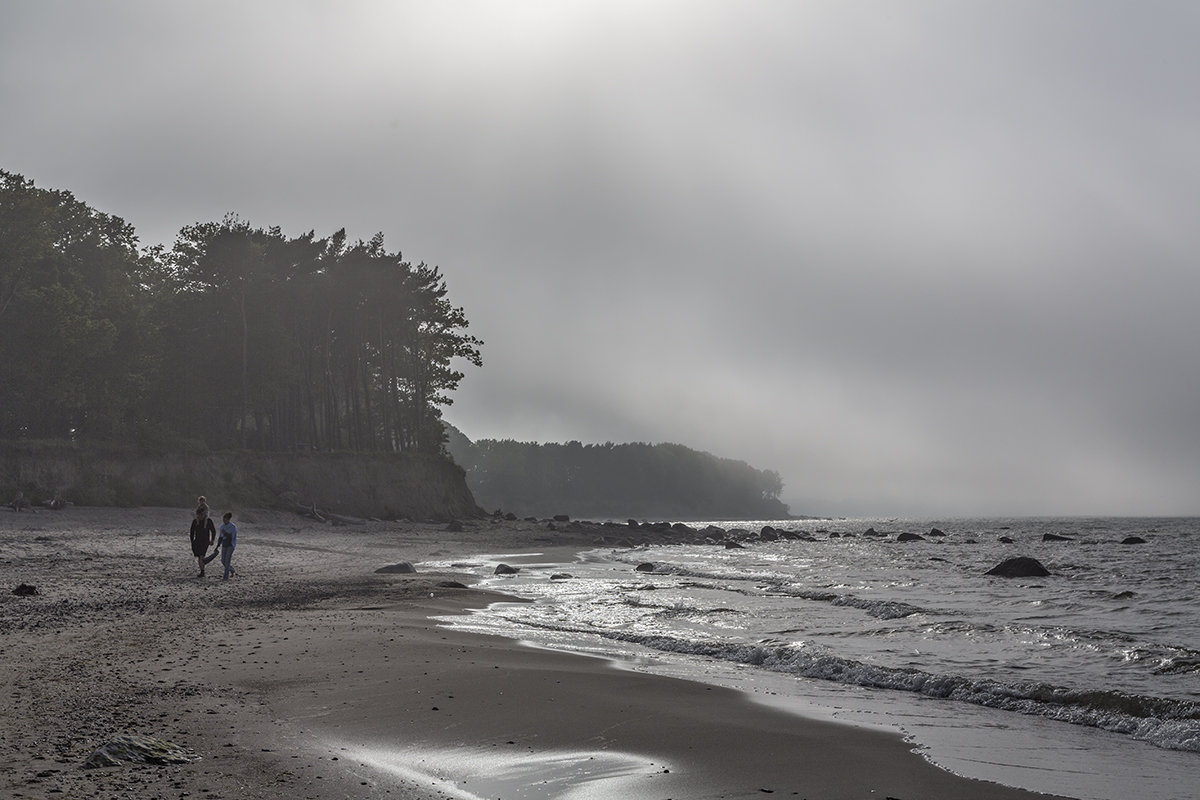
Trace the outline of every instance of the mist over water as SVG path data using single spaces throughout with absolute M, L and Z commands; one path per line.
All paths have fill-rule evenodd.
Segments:
M 449 624 L 520 638 L 540 645 L 607 655 L 628 666 L 736 686 L 766 701 L 805 713 L 900 729 L 932 760 L 956 772 L 1028 788 L 1099 800 L 1139 797 L 1184 798 L 1200 796 L 1192 786 L 1200 761 L 1200 601 L 1194 593 L 1194 576 L 1200 573 L 1200 519 L 999 519 L 787 521 L 769 524 L 810 534 L 815 541 L 760 542 L 742 550 L 703 545 L 591 551 L 571 565 L 539 564 L 534 554 L 514 579 L 486 578 L 492 586 L 536 600 L 532 603 L 500 604 Z M 1050 577 L 1008 579 L 983 575 L 1000 561 L 1018 555 L 1034 556 L 1052 572 Z M 481 576 L 490 576 L 498 559 L 484 556 L 471 564 Z M 900 532 L 921 533 L 926 541 L 897 542 Z M 757 530 L 764 521 L 718 524 Z M 1046 533 L 1069 537 L 1072 541 L 1042 541 Z M 1146 539 L 1145 544 L 1121 544 L 1130 535 Z M 871 528 L 887 537 L 863 536 Z M 651 562 L 654 572 L 634 571 Z
M 349 244 L 383 232 L 388 250 L 440 268 L 483 348 L 484 369 L 469 368 L 446 416 L 470 438 L 549 442 L 674 442 L 779 472 L 792 514 L 1200 513 L 1199 337 L 1196 203 L 1200 200 L 1199 5 L 1184 2 L 812 0 L 330 3 L 260 0 L 256 2 L 4 2 L 0 38 L 0 166 L 134 225 L 142 244 L 172 247 L 180 228 L 230 214 L 290 238 L 346 229 Z M 273 369 L 275 350 L 257 354 Z

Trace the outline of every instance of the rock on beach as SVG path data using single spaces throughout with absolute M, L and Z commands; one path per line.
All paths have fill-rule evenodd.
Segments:
M 414 565 L 407 561 L 403 561 L 396 564 L 385 566 L 374 571 L 378 574 L 409 574 L 417 572 Z
M 174 764 L 188 763 L 199 759 L 198 755 L 177 745 L 154 737 L 128 734 L 120 734 L 94 751 L 82 765 L 86 768 L 117 766 L 123 763 Z

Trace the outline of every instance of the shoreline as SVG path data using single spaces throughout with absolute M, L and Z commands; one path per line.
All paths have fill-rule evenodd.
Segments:
M 816 719 L 759 704 L 737 690 L 617 669 L 604 659 L 526 647 L 516 640 L 446 629 L 431 619 L 506 598 L 493 592 L 439 586 L 464 577 L 453 573 L 375 574 L 383 565 L 488 551 L 581 550 L 595 545 L 582 537 L 525 522 L 471 522 L 459 533 L 436 524 L 372 523 L 361 528 L 332 528 L 279 512 L 255 510 L 239 515 L 238 575 L 229 581 L 195 579 L 186 537 L 187 509 L 73 509 L 35 514 L 0 513 L 0 634 L 5 644 L 0 670 L 5 688 L 0 735 L 0 791 L 22 798 L 108 796 L 118 790 L 134 800 L 202 795 L 209 798 L 501 797 L 521 786 L 523 798 L 581 796 L 589 786 L 626 798 L 735 798 L 769 793 L 828 800 L 869 797 L 1023 800 L 1048 796 L 955 776 L 927 762 L 897 735 Z M 195 751 L 200 760 L 183 764 L 80 768 L 92 750 L 122 731 L 160 738 Z M 39 586 L 35 598 L 8 594 L 19 582 Z

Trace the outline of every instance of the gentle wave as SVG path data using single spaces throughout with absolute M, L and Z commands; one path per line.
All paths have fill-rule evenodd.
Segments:
M 626 549 L 599 548 L 581 555 L 572 581 L 550 581 L 548 571 L 529 570 L 508 586 L 536 601 L 530 604 L 494 606 L 481 614 L 492 631 L 559 645 L 580 635 L 593 639 L 584 649 L 623 657 L 640 646 L 676 654 L 685 671 L 690 658 L 711 662 L 696 675 L 725 674 L 713 661 L 731 665 L 741 681 L 785 694 L 792 690 L 772 675 L 798 678 L 796 694 L 825 697 L 824 681 L 840 708 L 880 709 L 939 759 L 960 759 L 959 768 L 971 771 L 978 748 L 1000 746 L 994 762 L 1022 765 L 1021 779 L 1056 772 L 1038 747 L 1026 755 L 1027 742 L 1059 736 L 1096 755 L 1087 771 L 1114 779 L 1093 796 L 1107 800 L 1136 796 L 1180 797 L 1174 787 L 1191 784 L 1200 743 L 1200 700 L 1195 681 L 1200 672 L 1200 600 L 1192 590 L 1200 567 L 1200 520 L 1110 520 L 1111 541 L 1079 536 L 1080 520 L 1011 520 L 907 521 L 900 528 L 948 531 L 937 543 L 897 544 L 821 531 L 819 542 L 759 542 L 742 550 L 696 545 L 663 545 Z M 1039 558 L 1052 573 L 1047 579 L 1009 581 L 984 577 L 986 570 L 1017 552 Z M 1153 763 L 1162 792 L 1129 792 L 1143 763 Z M 878 519 L 837 522 L 842 531 L 888 526 Z M 1150 545 L 1134 549 L 1117 544 L 1123 535 L 1149 534 Z M 991 724 L 976 728 L 983 708 L 1008 716 Z M 1075 543 L 1041 543 L 1043 533 L 1076 535 Z M 1073 723 L 1079 730 L 1055 732 L 1041 720 Z M 1050 781 L 1036 788 L 1061 794 L 1065 784 Z M 1059 778 L 1075 786 L 1068 769 Z M 1147 756 L 1143 741 L 1160 751 Z M 933 709 L 925 698 L 945 700 Z
M 656 574 L 710 581 L 689 585 L 751 597 L 764 596 L 783 596 L 807 601 L 828 603 L 832 606 L 857 608 L 876 618 L 884 620 L 902 619 L 918 615 L 933 617 L 956 617 L 958 612 L 926 607 L 895 600 L 872 599 L 821 589 L 798 588 L 787 578 L 771 571 L 731 572 L 692 569 L 659 562 Z M 1006 626 L 1002 630 L 1022 633 L 1039 638 L 1071 639 L 1111 653 L 1122 660 L 1145 660 L 1159 662 L 1152 670 L 1153 674 L 1166 675 L 1200 672 L 1200 651 L 1178 646 L 1141 644 L 1135 651 L 1123 648 L 1123 644 L 1135 642 L 1134 637 L 1117 630 L 1069 629 L 1051 625 Z M 932 628 L 949 631 L 955 629 L 966 635 L 1000 632 L 1000 627 L 983 622 L 950 619 L 933 623 Z M 614 553 L 611 560 L 633 564 L 638 562 L 627 554 Z M 1069 604 L 1061 603 L 1046 619 L 1058 619 Z M 859 631 L 858 635 L 889 635 L 891 628 L 873 632 Z M 748 582 L 758 584 L 754 590 L 738 585 Z M 1110 592 L 1092 592 L 1103 597 L 1112 597 Z M 1167 617 L 1171 613 L 1157 610 Z
M 804 677 L 862 687 L 912 692 L 927 696 L 1042 717 L 1126 735 L 1168 749 L 1200 753 L 1200 703 L 1129 694 L 1110 690 L 1081 690 L 1035 682 L 1007 683 L 874 665 L 825 653 L 815 653 L 784 644 L 746 644 L 690 640 L 659 634 L 642 634 L 542 623 L 523 618 L 513 623 L 554 632 L 592 635 L 662 651 L 716 659 Z
M 1186 655 L 1182 655 L 1164 659 L 1160 665 L 1153 670 L 1157 674 L 1179 674 L 1196 672 L 1200 672 L 1200 654 L 1193 652 Z
M 764 593 L 806 600 L 831 603 L 832 605 L 859 608 L 874 617 L 882 619 L 897 619 L 924 613 L 943 613 L 898 601 L 865 599 L 851 594 L 840 594 L 836 592 L 795 588 L 771 573 L 720 573 L 691 570 L 670 565 L 662 565 L 658 574 L 715 581 L 720 583 L 705 587 L 750 596 L 758 596 Z M 731 584 L 749 581 L 765 584 L 763 591 L 752 591 Z M 620 562 L 626 559 L 616 558 Z

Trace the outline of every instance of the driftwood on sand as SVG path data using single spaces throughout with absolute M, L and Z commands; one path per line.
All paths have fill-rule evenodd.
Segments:
M 292 510 L 296 513 L 323 523 L 327 522 L 336 525 L 361 525 L 366 524 L 367 520 L 360 518 L 346 516 L 319 510 L 315 502 L 308 505 L 300 503 L 293 503 Z
M 256 473 L 255 478 L 277 496 L 276 506 L 322 523 L 331 523 L 335 525 L 361 525 L 367 523 L 365 519 L 337 514 L 319 509 L 315 501 L 301 502 L 299 493 L 273 484 Z

